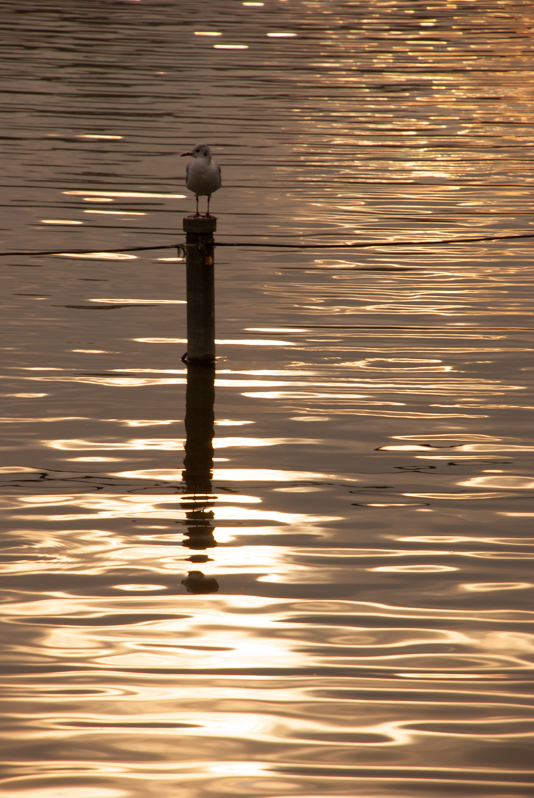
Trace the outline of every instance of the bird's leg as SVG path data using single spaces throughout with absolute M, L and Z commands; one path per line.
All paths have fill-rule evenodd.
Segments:
M 206 218 L 211 218 L 209 210 L 211 195 L 208 195 L 207 200 L 207 209 Z
M 195 195 L 196 199 L 196 212 L 195 216 L 198 217 L 200 216 L 198 205 L 199 201 L 199 196 L 197 195 Z

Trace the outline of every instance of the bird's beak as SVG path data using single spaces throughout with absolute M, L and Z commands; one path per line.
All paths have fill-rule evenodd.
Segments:
M 189 151 L 181 153 L 181 156 L 189 156 L 193 154 Z

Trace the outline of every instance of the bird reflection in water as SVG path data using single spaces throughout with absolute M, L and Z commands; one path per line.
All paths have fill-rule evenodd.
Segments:
M 215 364 L 208 365 L 188 365 L 187 376 L 185 426 L 186 438 L 183 476 L 186 493 L 181 505 L 185 511 L 187 531 L 184 546 L 196 551 L 205 550 L 217 546 L 214 538 L 212 481 L 213 471 L 214 405 L 215 395 L 214 383 L 215 377 Z M 217 592 L 219 587 L 217 580 L 211 577 L 207 577 L 200 571 L 191 571 L 182 582 L 189 593 L 203 594 Z M 208 556 L 196 554 L 191 556 L 190 560 L 196 563 L 209 561 Z

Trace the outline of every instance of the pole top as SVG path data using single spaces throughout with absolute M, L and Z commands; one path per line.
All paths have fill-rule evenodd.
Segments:
M 189 216 L 183 218 L 183 229 L 185 233 L 209 234 L 216 231 L 217 223 L 217 218 L 212 216 L 207 217 L 203 216 Z

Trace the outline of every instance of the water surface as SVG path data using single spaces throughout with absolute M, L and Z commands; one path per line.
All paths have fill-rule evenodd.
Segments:
M 268 798 L 495 796 L 532 795 L 532 531 L 534 483 L 531 238 L 494 238 L 531 233 L 533 10 L 527 2 L 346 2 L 305 0 L 63 3 L 4 0 L 2 19 L 3 222 L 2 255 L 2 445 L 0 451 L 3 637 L 2 795 L 29 798 L 209 798 L 226 795 Z M 188 370 L 180 359 L 186 347 L 185 267 L 179 253 L 182 218 L 195 210 L 178 154 L 201 140 L 210 144 L 223 169 L 223 189 L 212 198 L 218 229 L 216 250 L 218 359 L 215 372 Z M 264 244 L 306 244 L 296 250 Z

